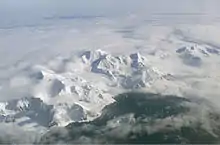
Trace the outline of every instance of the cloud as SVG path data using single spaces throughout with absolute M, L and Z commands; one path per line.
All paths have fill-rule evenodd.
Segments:
M 218 143 L 220 140 L 220 131 L 218 128 L 220 125 L 219 121 L 220 117 L 220 114 L 216 112 L 213 108 L 206 104 L 206 101 L 198 101 L 178 97 L 176 96 L 161 96 L 158 94 L 127 93 L 116 96 L 116 102 L 111 104 L 104 108 L 102 115 L 93 121 L 89 122 L 74 123 L 70 124 L 65 128 L 58 128 L 48 133 L 40 139 L 42 143 L 55 143 L 59 142 L 66 143 L 136 143 Z
M 40 134 L 36 132 L 29 131 L 25 131 L 21 128 L 17 126 L 14 125 L 1 123 L 0 126 L 0 143 L 3 144 L 14 144 L 12 143 L 20 144 L 24 144 L 36 142 L 39 140 L 40 136 Z

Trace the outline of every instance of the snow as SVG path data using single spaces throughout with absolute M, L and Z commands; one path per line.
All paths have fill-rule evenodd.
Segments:
M 54 126 L 64 126 L 71 122 L 78 121 L 85 121 L 93 119 L 99 115 L 103 107 L 115 101 L 113 97 L 115 94 L 109 90 L 136 90 L 155 91 L 161 93 L 163 93 L 183 95 L 185 90 L 189 88 L 186 83 L 178 79 L 180 73 L 163 69 L 159 69 L 160 65 L 151 63 L 152 54 L 147 54 L 142 51 L 134 53 L 122 54 L 112 53 L 99 49 L 86 51 L 82 50 L 77 53 L 66 56 L 64 58 L 60 56 L 44 64 L 38 64 L 29 67 L 17 76 L 13 77 L 10 81 L 11 87 L 19 86 L 19 82 L 28 82 L 22 85 L 31 85 L 29 92 L 30 97 L 28 96 L 24 96 L 19 99 L 14 99 L 7 101 L 1 102 L 1 120 L 8 123 L 15 122 L 20 126 L 24 126 L 30 128 L 33 126 L 48 128 Z M 217 55 L 218 50 L 213 48 L 197 45 L 193 46 L 186 46 L 181 48 L 177 48 L 173 53 L 176 58 L 190 60 L 190 57 L 194 58 L 198 58 L 204 61 L 209 57 L 210 58 Z M 163 60 L 169 59 L 170 53 L 167 58 L 163 58 Z M 92 76 L 94 79 L 89 78 L 84 76 Z M 102 81 L 97 84 L 97 80 Z M 152 57 L 158 57 L 156 55 Z M 77 66 L 70 69 L 73 66 Z M 72 65 L 67 65 L 68 63 Z
M 32 124 L 34 122 L 37 126 L 48 127 L 55 125 L 63 126 L 74 121 L 83 121 L 90 120 L 99 115 L 102 108 L 114 101 L 113 94 L 109 90 L 110 88 L 127 89 L 150 87 L 150 82 L 162 77 L 161 73 L 159 74 L 156 69 L 147 64 L 147 59 L 139 53 L 133 53 L 129 55 L 114 55 L 100 49 L 96 50 L 82 52 L 82 55 L 73 54 L 74 56 L 70 55 L 68 59 L 70 63 L 76 66 L 80 63 L 82 67 L 74 69 L 75 68 L 70 69 L 66 68 L 61 71 L 57 71 L 56 67 L 51 67 L 51 63 L 56 64 L 57 59 L 53 59 L 52 62 L 47 63 L 43 66 L 37 65 L 27 69 L 26 68 L 24 73 L 19 77 L 12 78 L 13 82 L 18 79 L 23 78 L 31 82 L 30 97 L 6 101 L 4 102 L 8 105 L 2 107 L 3 112 L 2 115 L 11 116 L 15 120 L 10 122 L 15 122 L 21 126 Z M 89 81 L 80 73 L 88 71 L 89 74 L 95 74 L 97 78 L 104 76 L 110 83 L 105 82 L 98 84 L 94 81 Z M 22 120 L 16 121 L 17 119 L 26 117 L 28 119 Z M 64 64 L 58 64 L 63 66 L 67 62 L 60 61 Z M 7 111 L 12 111 L 12 114 L 6 114 Z M 76 59 L 71 60 L 72 56 Z M 63 60 L 61 57 L 59 60 Z M 116 86 L 112 85 L 116 83 Z M 20 80 L 16 81 L 19 83 Z
M 91 6 L 78 2 L 80 8 L 73 9 L 66 3 L 55 2 L 50 10 L 46 4 L 43 8 L 42 3 L 36 3 L 36 13 L 27 15 L 27 20 L 23 20 L 23 13 L 30 10 L 28 5 L 32 6 L 32 2 L 26 2 L 26 6 L 21 4 L 17 6 L 18 15 L 14 15 L 16 10 L 10 13 L 13 9 L 2 8 L 3 3 L 15 7 L 15 3 L 3 2 L 0 2 L 0 19 L 5 20 L 0 22 L 0 119 L 2 123 L 14 124 L 28 130 L 46 130 L 54 125 L 63 126 L 74 121 L 87 121 L 99 116 L 103 107 L 115 101 L 113 96 L 126 91 L 137 90 L 168 94 L 174 94 L 182 96 L 190 96 L 194 95 L 204 97 L 217 104 L 220 94 L 219 90 L 220 72 L 219 67 L 220 61 L 219 24 L 217 4 L 218 0 L 189 1 L 189 0 L 178 2 L 171 0 L 167 2 L 162 2 L 160 6 L 154 1 L 147 3 L 141 0 L 137 2 L 126 1 L 127 7 L 122 6 L 123 1 L 105 2 L 99 0 Z M 84 9 L 83 14 L 75 11 Z M 67 5 L 66 11 L 60 5 Z M 58 7 L 60 13 L 55 13 Z M 8 18 L 6 15 L 14 16 Z M 68 3 L 78 3 L 74 1 Z M 111 11 L 116 8 L 115 12 Z M 106 9 L 105 13 L 101 12 Z M 118 4 L 116 7 L 114 2 Z

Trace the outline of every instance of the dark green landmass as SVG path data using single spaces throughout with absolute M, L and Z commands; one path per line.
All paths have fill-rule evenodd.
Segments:
M 72 123 L 64 128 L 53 130 L 42 137 L 41 143 L 76 143 L 101 144 L 105 143 L 118 144 L 146 144 L 179 143 L 202 144 L 220 143 L 220 114 L 211 108 L 206 112 L 201 113 L 203 119 L 200 119 L 200 114 L 195 114 L 189 113 L 194 109 L 200 110 L 200 107 L 204 106 L 194 100 L 184 98 L 176 96 L 164 96 L 159 94 L 143 93 L 132 92 L 121 94 L 115 97 L 115 102 L 105 107 L 102 112 L 102 115 L 96 119 L 90 122 Z

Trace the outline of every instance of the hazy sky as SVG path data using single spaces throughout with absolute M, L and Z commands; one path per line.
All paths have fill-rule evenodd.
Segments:
M 4 26 L 18 24 L 33 23 L 41 21 L 44 17 L 59 16 L 87 15 L 116 16 L 126 15 L 134 13 L 148 16 L 149 14 L 156 13 L 198 13 L 211 15 L 215 14 L 218 15 L 218 7 L 220 4 L 220 0 L 0 0 L 0 26 Z

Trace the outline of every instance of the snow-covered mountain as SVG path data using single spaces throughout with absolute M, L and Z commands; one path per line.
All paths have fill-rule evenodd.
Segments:
M 23 85 L 24 88 L 27 88 L 29 93 L 19 98 L 0 102 L 0 121 L 9 124 L 15 124 L 30 130 L 39 129 L 43 131 L 53 126 L 65 126 L 72 122 L 78 122 L 92 120 L 100 115 L 103 108 L 107 105 L 115 101 L 113 97 L 119 92 L 123 92 L 133 90 L 155 90 L 160 93 L 166 93 L 168 88 L 175 93 L 174 88 L 178 91 L 188 86 L 181 81 L 179 81 L 180 75 L 179 77 L 175 71 L 164 70 L 158 67 L 152 63 L 152 53 L 133 52 L 125 54 L 118 54 L 112 53 L 99 49 L 95 50 L 83 50 L 77 53 L 71 54 L 65 57 L 59 56 L 52 59 L 42 65 L 42 64 L 25 67 L 22 72 L 9 79 L 9 86 L 14 87 Z M 194 66 L 200 66 L 207 59 L 219 55 L 219 50 L 211 47 L 206 47 L 202 45 L 187 45 L 184 47 L 177 49 L 173 55 L 171 52 L 163 52 L 167 54 L 164 58 L 159 57 L 159 59 L 164 61 L 164 67 L 167 60 L 169 60 L 172 55 L 182 61 L 187 65 Z M 172 62 L 168 61 L 171 67 Z M 160 51 L 160 57 L 162 52 L 164 51 Z M 154 57 L 157 57 L 156 52 Z
M 0 132 L 0 142 L 8 137 L 15 139 L 13 143 L 18 144 L 20 139 L 30 136 L 34 132 L 38 134 L 59 126 L 65 126 L 73 122 L 84 124 L 101 116 L 102 110 L 106 105 L 115 104 L 114 96 L 129 91 L 138 91 L 166 95 L 173 95 L 188 98 L 196 96 L 207 99 L 219 107 L 220 83 L 220 56 L 220 37 L 219 0 L 190 0 L 178 1 L 174 0 L 160 1 L 160 6 L 156 0 L 143 1 L 109 0 L 97 0 L 86 3 L 82 1 L 71 1 L 48 3 L 44 0 L 31 1 L 25 0 L 16 1 L 8 0 L 0 0 Z M 118 120 L 113 118 L 111 124 L 112 126 L 117 125 Z M 138 100 L 137 106 L 143 102 Z M 127 117 L 132 119 L 134 117 L 124 115 Z M 118 106 L 116 111 L 122 107 Z M 133 106 L 133 102 L 128 107 Z M 123 130 L 117 132 L 123 133 Z
M 209 57 L 213 55 L 219 55 L 220 53 L 219 49 L 213 48 L 197 45 L 192 46 L 194 45 L 191 46 L 187 46 L 177 49 L 176 51 L 185 64 L 192 66 L 200 66 L 202 65 L 203 57 Z
M 35 65 L 24 69 L 22 73 L 10 79 L 10 86 L 16 86 L 24 82 L 24 86 L 29 85 L 29 94 L 18 99 L 14 99 L 7 101 L 2 101 L 0 104 L 0 121 L 3 122 L 16 124 L 31 129 L 37 128 L 46 129 L 52 126 L 64 126 L 72 122 L 91 120 L 99 116 L 103 107 L 115 101 L 114 100 L 113 96 L 119 92 L 134 90 L 148 90 L 158 85 L 167 87 L 168 84 L 177 84 L 178 79 L 176 77 L 174 72 L 162 70 L 154 66 L 148 58 L 151 56 L 137 52 L 128 54 L 115 54 L 99 49 L 95 50 L 88 50 L 73 54 L 66 57 L 57 57 L 49 61 L 43 65 Z M 214 55 L 219 55 L 219 51 L 213 48 L 196 45 L 191 45 L 177 49 L 175 55 L 187 65 L 196 66 L 201 65 L 203 59 L 210 57 Z
M 127 144 L 135 143 L 139 144 L 146 143 L 179 143 L 193 143 L 191 144 L 200 143 L 202 144 L 207 143 L 218 143 L 220 138 L 220 131 L 219 129 L 220 125 L 219 121 L 220 117 L 220 113 L 207 100 L 192 98 L 184 98 L 172 95 L 166 96 L 161 96 L 160 94 L 142 93 L 133 92 L 131 93 L 127 93 L 121 94 L 115 97 L 115 102 L 105 107 L 102 112 L 102 115 L 94 120 L 89 122 L 82 122 L 72 123 L 65 127 L 58 128 L 54 128 L 41 137 L 40 143 L 46 144 L 63 143 L 67 143 L 78 144 L 82 143 L 89 144 L 104 144 L 109 143 L 116 144 L 129 143 Z
M 150 83 L 156 79 L 158 79 L 164 74 L 149 64 L 146 58 L 139 53 L 133 53 L 128 56 L 118 55 L 120 56 L 115 56 L 99 50 L 92 51 L 94 52 L 88 51 L 82 54 L 82 61 L 89 65 L 91 72 L 101 74 L 105 76 L 115 83 L 116 86 L 120 86 L 124 88 L 129 89 L 143 87 L 150 85 Z
M 98 116 L 103 107 L 114 101 L 113 95 L 115 94 L 109 90 L 118 88 L 126 90 L 150 87 L 150 86 L 155 80 L 162 79 L 165 73 L 162 72 L 150 65 L 147 59 L 139 53 L 133 53 L 129 55 L 113 55 L 107 52 L 100 50 L 95 50 L 93 51 L 84 51 L 79 55 L 70 56 L 70 58 L 59 58 L 47 63 L 43 66 L 37 65 L 32 67 L 26 68 L 22 74 L 11 79 L 11 84 L 15 85 L 21 76 L 30 82 L 31 82 L 30 96 L 25 96 L 20 99 L 14 99 L 9 101 L 1 102 L 1 122 L 14 123 L 20 126 L 28 127 L 30 129 L 35 127 L 42 128 L 47 128 L 55 125 L 62 126 L 66 125 L 71 122 L 90 120 Z M 90 75 L 95 79 L 92 81 L 84 76 Z M 99 80 L 103 77 L 106 81 Z

